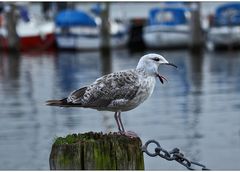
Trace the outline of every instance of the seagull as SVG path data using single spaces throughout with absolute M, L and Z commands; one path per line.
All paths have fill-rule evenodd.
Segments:
M 125 70 L 112 73 L 103 76 L 95 80 L 91 85 L 85 86 L 79 89 L 72 92 L 68 97 L 58 100 L 50 100 L 46 101 L 46 105 L 52 106 L 67 107 L 78 107 L 95 109 L 101 111 L 110 111 L 115 112 L 114 116 L 118 127 L 119 133 L 134 137 L 136 134 L 132 132 L 126 132 L 123 125 L 121 118 L 121 112 L 129 111 L 135 108 L 149 98 L 153 92 L 156 82 L 156 78 L 158 78 L 162 84 L 168 79 L 158 73 L 160 65 L 169 65 L 177 68 L 177 66 L 173 64 L 168 62 L 164 57 L 158 54 L 151 53 L 141 57 L 135 69 Z

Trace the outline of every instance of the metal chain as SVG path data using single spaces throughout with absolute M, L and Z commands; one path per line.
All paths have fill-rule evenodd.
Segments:
M 145 145 L 142 146 L 142 151 L 144 152 L 151 157 L 160 156 L 160 157 L 169 161 L 173 161 L 174 160 L 176 161 L 187 168 L 189 170 L 199 170 L 192 167 L 192 165 L 194 165 L 202 168 L 200 169 L 202 170 L 211 170 L 207 168 L 206 167 L 206 166 L 202 164 L 195 162 L 191 161 L 184 157 L 184 154 L 180 152 L 181 151 L 177 148 L 172 149 L 174 150 L 168 151 L 164 149 L 160 146 L 159 142 L 158 142 L 154 140 L 150 140 L 146 142 Z M 156 144 L 155 152 L 152 153 L 148 151 L 148 145 L 150 144 L 152 143 Z

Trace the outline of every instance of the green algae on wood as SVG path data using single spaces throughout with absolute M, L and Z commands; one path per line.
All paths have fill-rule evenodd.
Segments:
M 142 144 L 140 138 L 130 138 L 124 135 L 120 135 L 117 133 L 110 133 L 106 134 L 89 132 L 90 133 L 78 134 L 72 134 L 65 137 L 66 138 L 61 137 L 57 138 L 52 146 L 52 148 L 49 160 L 51 170 L 115 170 L 144 170 L 144 161 L 143 154 L 141 150 L 141 146 Z

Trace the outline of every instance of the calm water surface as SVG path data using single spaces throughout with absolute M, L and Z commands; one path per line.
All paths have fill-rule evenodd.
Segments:
M 103 74 L 111 72 L 135 67 L 140 57 L 148 52 L 130 54 L 127 50 L 113 50 L 110 58 L 103 58 L 99 52 L 62 52 L 35 54 L 8 55 L 0 54 L 0 156 L 0 170 L 49 170 L 48 160 L 52 143 L 57 136 L 64 136 L 70 133 L 81 133 L 90 131 L 101 132 L 117 131 L 112 112 L 100 112 L 89 109 L 79 109 L 48 107 L 43 104 L 45 100 L 64 97 L 73 90 L 90 83 Z M 167 66 L 162 67 L 160 71 L 168 79 L 168 83 L 163 85 L 158 82 L 152 96 L 143 104 L 132 111 L 123 113 L 122 117 L 126 129 L 137 132 L 144 143 L 149 139 L 157 139 L 165 149 L 179 147 L 189 159 L 203 163 L 210 169 L 225 170 L 240 170 L 240 112 L 240 52 L 205 52 L 197 56 L 192 56 L 188 51 L 170 51 L 154 52 L 162 54 L 170 61 L 176 64 L 180 68 L 177 70 Z M 162 159 L 145 156 L 145 168 L 149 170 L 182 170 L 186 169 L 175 162 L 168 162 Z

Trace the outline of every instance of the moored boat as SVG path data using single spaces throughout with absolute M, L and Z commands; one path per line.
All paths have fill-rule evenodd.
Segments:
M 19 38 L 19 40 L 20 50 L 24 51 L 33 50 L 44 50 L 53 49 L 55 46 L 54 24 L 54 23 L 55 22 L 42 20 L 38 18 L 31 17 L 27 20 L 23 20 L 21 17 L 18 21 L 16 27 L 16 31 Z M 1 48 L 4 49 L 8 49 L 9 47 L 7 35 L 8 35 L 8 32 L 6 28 L 6 22 L 7 22 L 4 16 L 2 16 L 1 24 L 0 29 L 0 38 Z
M 67 49 L 90 50 L 95 49 L 99 49 L 101 46 L 100 29 L 101 23 L 100 19 L 95 17 L 88 14 L 83 11 L 77 10 L 65 10 L 60 12 L 57 16 L 55 20 L 56 28 L 56 39 L 58 48 Z M 128 40 L 128 34 L 127 29 L 124 24 L 114 21 L 110 21 L 110 46 L 113 48 L 122 47 L 126 45 Z
M 143 35 L 144 41 L 147 47 L 150 48 L 165 48 L 184 47 L 188 47 L 190 42 L 190 27 L 188 23 L 187 12 L 188 11 L 184 8 L 170 7 L 166 7 L 162 8 L 154 8 L 150 10 L 148 19 L 148 23 L 144 28 Z
M 217 8 L 216 7 L 215 13 L 210 19 L 210 27 L 209 27 L 207 36 L 208 40 L 207 44 L 208 48 L 213 48 L 234 46 L 240 46 L 240 3 L 234 2 L 236 3 L 228 3 L 221 5 Z

